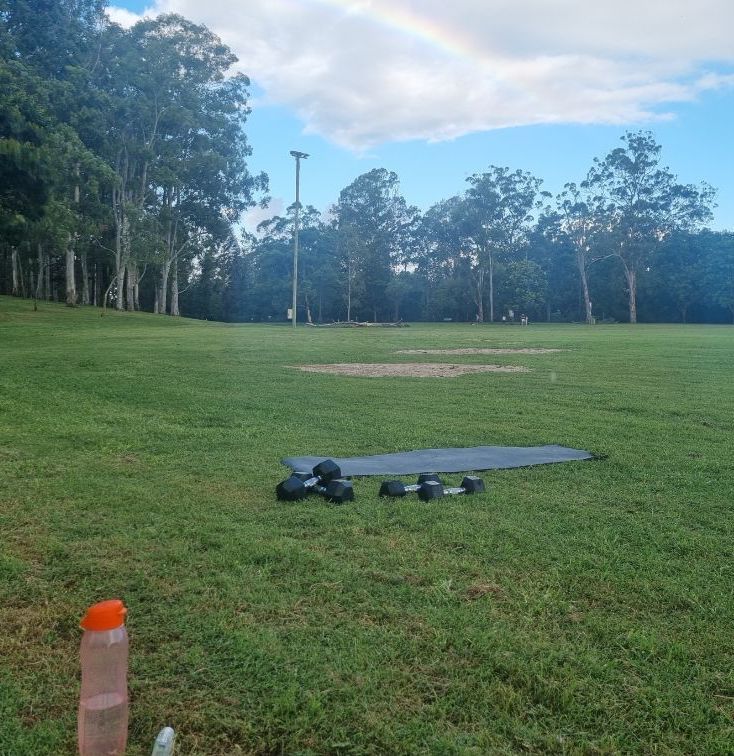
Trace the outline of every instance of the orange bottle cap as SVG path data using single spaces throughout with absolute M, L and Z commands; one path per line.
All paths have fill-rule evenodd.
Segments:
M 102 631 L 114 629 L 124 625 L 127 610 L 122 601 L 118 599 L 112 599 L 97 603 L 89 607 L 80 624 L 82 629 L 96 631 Z

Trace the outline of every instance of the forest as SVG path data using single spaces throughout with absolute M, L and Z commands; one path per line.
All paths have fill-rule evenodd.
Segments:
M 291 298 L 295 204 L 248 232 L 242 221 L 246 209 L 268 203 L 268 178 L 248 170 L 249 79 L 233 71 L 236 58 L 213 32 L 176 15 L 163 15 L 126 29 L 108 21 L 104 0 L 0 0 L 0 294 L 96 307 L 236 322 L 285 322 Z M 489 165 L 468 177 L 464 191 L 421 211 L 401 194 L 399 176 L 384 167 L 366 172 L 336 194 L 333 205 L 322 212 L 307 204 L 299 208 L 300 242 L 298 321 L 312 323 L 340 321 L 513 321 L 526 314 L 533 322 L 732 322 L 734 318 L 734 232 L 711 230 L 717 191 L 706 183 L 682 184 L 663 160 L 663 149 L 651 131 L 630 131 L 555 196 L 544 190 L 542 178 L 512 167 Z

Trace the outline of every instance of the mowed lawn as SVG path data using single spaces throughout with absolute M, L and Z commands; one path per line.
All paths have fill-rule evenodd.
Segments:
M 730 754 L 734 751 L 734 328 L 723 326 L 485 326 L 420 324 L 404 329 L 318 329 L 222 324 L 41 305 L 3 297 L 0 308 L 0 755 L 74 753 L 78 684 L 79 619 L 88 603 L 119 596 L 129 605 L 131 718 L 129 754 L 148 754 L 160 726 L 175 726 L 181 754 L 553 753 Z M 549 444 L 586 448 L 599 456 L 593 461 L 485 473 L 489 493 L 425 504 L 412 497 L 390 502 L 377 498 L 378 478 L 355 479 L 356 502 L 336 507 L 317 497 L 293 504 L 276 502 L 273 487 L 287 472 L 278 460 L 292 454 L 353 455 L 442 446 Z M 289 366 L 309 363 L 414 361 L 521 364 L 531 373 L 482 373 L 454 378 L 359 378 L 300 372 Z M 542 355 L 400 355 L 398 348 L 549 347 L 567 351 Z

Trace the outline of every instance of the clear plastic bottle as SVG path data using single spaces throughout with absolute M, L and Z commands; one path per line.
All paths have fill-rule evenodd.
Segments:
M 172 756 L 175 744 L 175 732 L 169 725 L 160 731 L 155 741 L 151 755 L 152 756 Z
M 121 600 L 114 599 L 95 604 L 89 608 L 81 623 L 84 632 L 80 649 L 82 678 L 78 720 L 78 743 L 81 756 L 117 756 L 124 753 L 127 739 L 128 715 L 127 671 L 128 665 L 128 637 L 124 623 L 127 611 Z

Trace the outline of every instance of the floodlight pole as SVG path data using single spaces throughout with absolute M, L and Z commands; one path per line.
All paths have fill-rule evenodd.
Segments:
M 295 330 L 297 323 L 297 285 L 298 263 L 299 237 L 299 220 L 300 198 L 300 160 L 308 158 L 308 154 L 293 150 L 289 152 L 295 159 L 296 163 L 295 182 L 295 197 L 294 240 L 293 263 L 292 311 L 292 325 Z

